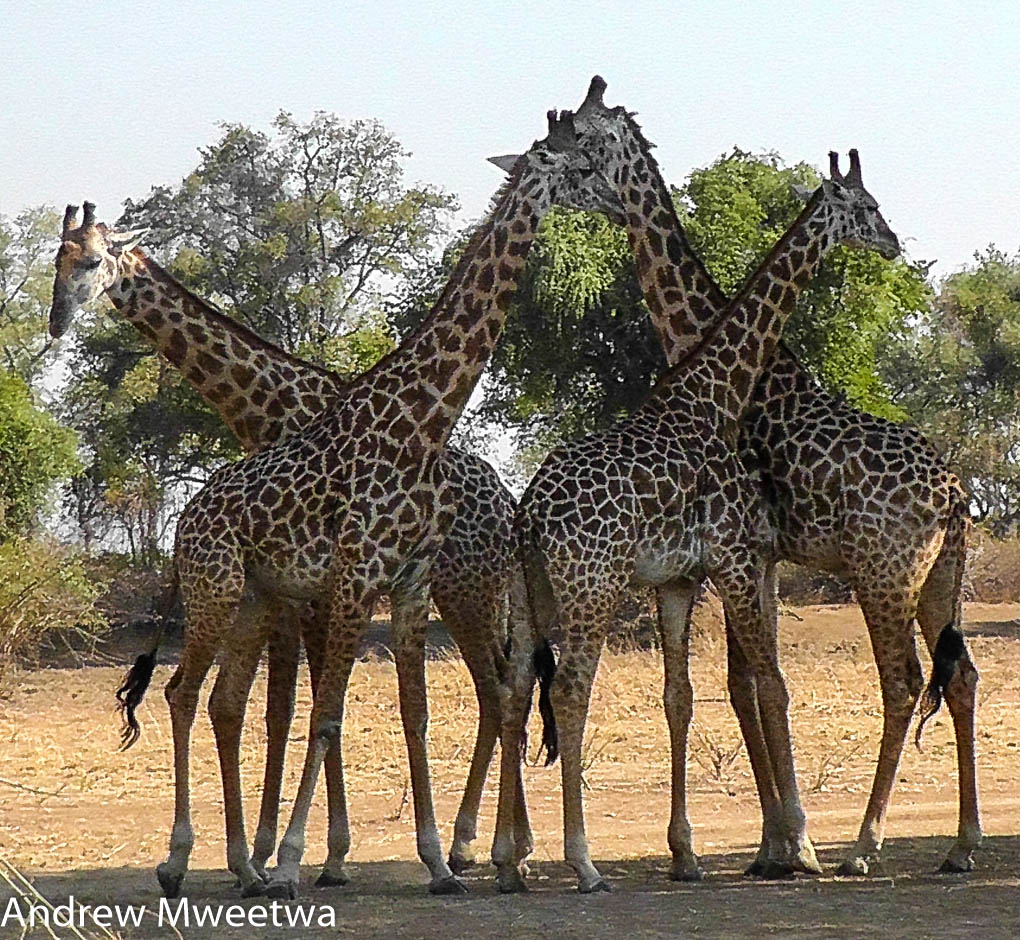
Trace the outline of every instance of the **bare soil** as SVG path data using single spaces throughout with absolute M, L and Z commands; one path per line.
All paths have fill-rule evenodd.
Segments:
M 356 668 L 348 697 L 344 744 L 354 840 L 348 887 L 314 889 L 315 863 L 326 855 L 321 789 L 309 828 L 303 904 L 334 905 L 337 929 L 182 928 L 185 937 L 462 937 L 648 937 L 689 933 L 709 937 L 777 936 L 850 937 L 1010 937 L 1020 935 L 1020 604 L 971 604 L 966 611 L 968 640 L 980 671 L 979 774 L 986 839 L 971 875 L 935 875 L 956 831 L 956 774 L 951 722 L 944 711 L 927 728 L 923 753 L 907 746 L 890 810 L 882 871 L 860 881 L 826 876 L 766 884 L 741 877 L 758 841 L 760 818 L 753 782 L 725 692 L 725 650 L 713 630 L 697 638 L 692 665 L 697 707 L 690 759 L 690 808 L 697 846 L 710 877 L 700 885 L 678 885 L 667 880 L 668 740 L 661 708 L 662 665 L 654 650 L 605 654 L 596 685 L 588 730 L 586 811 L 593 856 L 615 887 L 611 895 L 580 897 L 562 857 L 559 770 L 529 767 L 526 777 L 537 844 L 530 895 L 500 898 L 486 863 L 468 876 L 469 894 L 458 899 L 427 896 L 425 868 L 417 862 L 412 814 L 405 804 L 407 775 L 393 666 L 375 651 Z M 146 904 L 155 910 L 159 895 L 152 868 L 164 857 L 172 814 L 173 787 L 169 722 L 160 691 L 172 668 L 162 665 L 141 715 L 145 735 L 131 752 L 116 753 L 118 723 L 110 705 L 122 668 L 94 666 L 22 672 L 10 697 L 0 701 L 0 857 L 23 870 L 54 903 Z M 783 664 L 788 677 L 799 775 L 813 839 L 824 865 L 835 867 L 853 842 L 866 802 L 882 727 L 877 679 L 866 632 L 856 606 L 798 607 L 782 619 Z M 430 748 L 437 811 L 448 842 L 473 741 L 475 705 L 464 665 L 441 644 L 428 668 L 431 707 Z M 230 903 L 237 899 L 231 876 L 225 871 L 221 795 L 211 731 L 202 713 L 193 737 L 192 807 L 197 840 L 184 890 L 193 902 Z M 261 671 L 242 745 L 250 829 L 257 815 L 264 740 L 265 671 Z M 295 792 L 308 731 L 303 716 L 294 724 L 284 792 Z M 494 769 L 480 819 L 479 859 L 487 858 L 494 813 Z M 127 936 L 174 936 L 152 918 Z M 306 716 L 310 697 L 303 679 L 298 714 Z M 0 915 L 11 894 L 0 881 Z M 20 928 L 8 927 L 0 936 L 19 936 Z

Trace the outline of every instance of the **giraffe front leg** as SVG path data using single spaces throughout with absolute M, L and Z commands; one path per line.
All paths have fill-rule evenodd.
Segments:
M 401 717 L 408 754 L 419 856 L 431 874 L 429 893 L 443 895 L 464 893 L 467 889 L 461 880 L 454 875 L 444 857 L 435 818 L 427 753 L 427 736 L 428 714 L 425 683 L 425 645 L 427 622 L 427 590 L 422 586 L 416 585 L 393 596 L 393 634 Z
M 687 781 L 686 764 L 689 728 L 693 712 L 693 690 L 689 675 L 690 616 L 696 587 L 693 582 L 663 585 L 657 591 L 658 624 L 665 668 L 664 691 L 664 704 L 671 744 L 671 813 L 668 831 L 668 842 L 672 857 L 670 877 L 677 881 L 701 881 L 705 874 L 693 849 L 691 828 L 687 812 Z
M 365 579 L 334 578 L 335 588 L 331 599 L 321 675 L 316 684 L 309 729 L 308 745 L 301 778 L 290 821 L 278 851 L 278 863 L 265 892 L 271 898 L 293 899 L 298 896 L 300 876 L 299 868 L 305 844 L 305 831 L 318 776 L 327 752 L 334 748 L 340 756 L 345 695 L 352 665 L 371 616 L 372 606 Z

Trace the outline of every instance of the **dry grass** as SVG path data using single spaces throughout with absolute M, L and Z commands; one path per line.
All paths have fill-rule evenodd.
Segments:
M 164 855 L 172 807 L 171 738 L 165 705 L 156 691 L 142 708 L 143 740 L 128 754 L 116 754 L 117 724 L 110 706 L 119 671 L 96 668 L 25 673 L 19 688 L 0 714 L 0 750 L 4 757 L 0 794 L 0 853 L 26 871 L 150 866 Z M 855 608 L 813 608 L 783 622 L 782 659 L 791 690 L 791 712 L 801 781 L 816 841 L 853 837 L 870 783 L 881 733 L 881 707 L 872 657 Z M 656 652 L 605 653 L 593 696 L 585 753 L 588 817 L 596 857 L 624 858 L 663 853 L 668 804 L 669 741 L 661 706 L 662 663 Z M 407 770 L 392 663 L 376 659 L 358 664 L 349 690 L 344 748 L 357 860 L 414 859 L 413 815 L 407 808 Z M 753 844 L 758 835 L 757 804 L 750 770 L 726 696 L 724 643 L 709 631 L 697 639 L 692 669 L 696 716 L 689 763 L 691 814 L 702 848 Z M 1020 675 L 1016 670 L 1020 641 L 1006 636 L 973 636 L 970 643 L 983 676 L 979 744 L 986 823 L 1011 831 L 993 807 L 1015 813 L 1015 770 L 1020 738 Z M 452 823 L 473 745 L 475 702 L 467 671 L 458 657 L 429 662 L 431 765 L 439 819 Z M 930 723 L 923 755 L 908 747 L 899 776 L 889 831 L 911 834 L 921 819 L 925 834 L 955 830 L 955 750 L 947 714 Z M 192 797 L 198 838 L 193 863 L 200 868 L 223 865 L 220 784 L 208 721 L 201 713 L 194 735 Z M 528 768 L 528 785 L 541 858 L 560 858 L 558 773 Z M 265 742 L 263 671 L 258 682 L 242 744 L 242 767 L 248 787 L 249 827 L 253 830 Z M 306 740 L 304 717 L 293 728 L 284 793 L 294 794 Z M 313 863 L 324 855 L 324 813 L 317 808 L 310 826 L 307 858 Z M 484 802 L 478 849 L 486 854 L 493 813 L 493 770 Z M 297 715 L 308 715 L 308 686 L 302 681 Z M 161 666 L 153 688 L 161 689 L 171 671 Z M 986 619 L 1014 617 L 992 612 Z M 925 807 L 920 816 L 906 808 Z

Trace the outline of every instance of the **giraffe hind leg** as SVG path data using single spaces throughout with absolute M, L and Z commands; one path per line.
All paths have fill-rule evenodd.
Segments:
M 939 870 L 943 872 L 968 872 L 974 868 L 973 852 L 980 846 L 982 838 L 977 790 L 975 725 L 978 672 L 964 644 L 963 654 L 945 691 L 945 696 L 954 727 L 958 765 L 959 815 L 957 839 Z M 930 651 L 934 651 L 947 625 L 956 630 L 962 625 L 962 578 L 966 555 L 966 520 L 960 519 L 951 523 L 941 550 L 921 590 L 917 612 L 918 623 Z

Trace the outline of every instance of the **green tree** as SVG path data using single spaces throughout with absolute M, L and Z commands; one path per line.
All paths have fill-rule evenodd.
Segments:
M 1020 253 L 1010 256 L 992 246 L 974 256 L 974 264 L 944 280 L 935 303 L 911 330 L 902 331 L 885 364 L 885 376 L 896 404 L 903 408 L 943 452 L 970 492 L 973 507 L 997 535 L 1015 534 L 1020 528 Z
M 21 376 L 26 382 L 33 383 L 39 376 L 45 364 L 45 355 L 50 345 L 46 333 L 46 326 L 53 275 L 52 260 L 61 218 L 51 207 L 41 206 L 25 210 L 13 218 L 0 216 L 0 366 Z
M 73 432 L 59 425 L 51 415 L 38 407 L 25 381 L 13 372 L 0 368 L 0 543 L 15 534 L 32 532 L 48 504 L 48 499 L 55 485 L 75 473 L 79 466 L 76 455 L 76 442 Z
M 623 232 L 600 217 L 554 212 L 545 221 L 529 259 L 506 332 L 494 356 L 481 413 L 483 419 L 516 431 L 528 462 L 558 440 L 603 425 L 636 407 L 666 364 L 639 292 L 634 266 Z M 882 260 L 877 254 L 836 249 L 799 303 L 785 336 L 810 370 L 834 393 L 843 393 L 856 406 L 891 417 L 902 417 L 882 381 L 877 359 L 882 338 L 898 331 L 930 301 L 924 267 Z M 776 154 L 754 155 L 737 150 L 694 172 L 673 197 L 692 244 L 725 291 L 734 292 L 800 212 L 803 203 L 793 193 L 793 185 L 817 186 L 819 174 L 805 163 L 787 168 Z
M 407 153 L 377 121 L 346 122 L 322 112 L 303 125 L 281 111 L 268 134 L 239 124 L 223 124 L 221 138 L 201 152 L 199 164 L 179 185 L 155 187 L 144 200 L 129 201 L 118 226 L 150 229 L 144 243 L 184 284 L 285 349 L 352 375 L 366 369 L 394 344 L 385 312 L 386 300 L 420 273 L 446 232 L 445 218 L 455 204 L 450 196 L 432 187 L 406 185 L 402 165 Z M 71 491 L 68 507 L 89 540 L 118 533 L 137 559 L 149 562 L 155 555 L 182 496 L 201 481 L 215 465 L 238 455 L 237 445 L 216 416 L 128 325 L 103 317 L 83 332 L 72 365 L 66 415 L 80 432 L 90 463 Z

